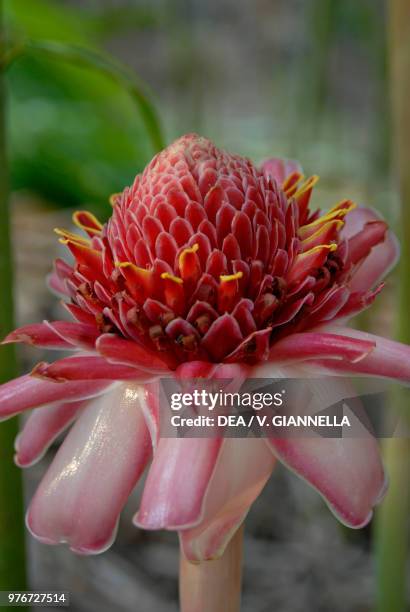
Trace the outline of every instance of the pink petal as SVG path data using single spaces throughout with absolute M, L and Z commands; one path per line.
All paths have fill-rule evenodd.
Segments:
M 145 419 L 146 425 L 150 434 L 153 451 L 155 452 L 160 438 L 160 409 L 159 405 L 160 385 L 159 379 L 140 387 L 138 393 L 138 397 L 143 415 Z
M 360 232 L 349 239 L 347 245 L 347 264 L 352 263 L 356 264 L 369 255 L 370 251 L 375 247 L 385 241 L 388 226 L 384 221 L 378 220 L 376 221 L 371 221 L 366 223 Z
M 103 393 L 113 384 L 112 381 L 79 381 L 63 383 L 49 382 L 27 375 L 25 375 L 8 382 L 0 386 L 0 419 L 8 418 L 28 409 L 34 408 L 63 401 L 69 402 L 93 397 Z
M 302 174 L 303 173 L 302 169 L 300 165 L 297 161 L 285 159 L 277 158 L 270 158 L 262 163 L 261 168 L 265 175 L 269 176 L 276 180 L 280 187 L 284 182 L 288 176 L 295 172 Z
M 374 348 L 374 343 L 371 339 L 361 338 L 350 338 L 339 331 L 339 328 L 334 328 L 337 333 L 314 332 L 296 333 L 286 337 L 273 344 L 269 358 L 269 363 L 277 363 L 281 364 L 302 361 L 324 357 L 329 359 L 340 360 L 344 359 L 350 362 L 357 362 L 364 359 Z M 323 328 L 327 332 L 328 328 Z
M 96 326 L 89 324 L 75 322 L 61 321 L 50 322 L 44 321 L 44 325 L 48 326 L 50 330 L 55 332 L 58 336 L 74 347 L 81 348 L 88 350 L 93 349 L 96 341 L 100 333 Z
M 278 438 L 270 438 L 268 442 L 276 456 L 287 466 L 311 485 L 321 494 L 331 509 L 342 522 L 353 528 L 359 528 L 365 525 L 371 520 L 373 507 L 380 501 L 386 490 L 386 483 L 378 447 L 376 441 L 350 410 L 348 416 L 355 427 L 355 437 L 323 438 L 311 431 L 305 435 L 301 433 L 298 437 Z M 317 392 L 317 397 L 325 401 L 324 406 L 328 406 L 349 396 L 344 380 L 337 386 L 333 378 L 332 382 L 324 382 L 315 381 L 315 386 L 320 387 Z
M 6 337 L 1 344 L 16 343 L 21 342 L 44 348 L 55 349 L 73 350 L 75 347 L 60 336 L 51 326 L 43 323 L 28 325 L 18 328 L 6 336 Z
M 235 349 L 234 351 L 225 357 L 224 362 L 234 362 L 237 360 L 256 362 L 268 358 L 270 347 L 270 343 L 269 343 L 271 332 L 271 328 L 267 328 L 267 329 L 256 331 L 247 336 Z
M 366 291 L 372 288 L 383 279 L 394 266 L 398 260 L 400 249 L 398 241 L 394 233 L 388 230 L 384 241 L 372 248 L 371 252 L 365 260 L 359 267 L 352 278 L 351 285 L 352 291 Z M 341 238 L 350 238 L 359 232 L 362 231 L 366 223 L 380 220 L 381 216 L 375 211 L 369 208 L 362 207 L 358 207 L 346 215 L 345 221 L 345 225 L 341 233 Z
M 352 237 L 363 230 L 365 224 L 369 222 L 383 220 L 383 219 L 379 212 L 371 208 L 362 206 L 358 206 L 350 211 L 344 218 L 344 225 L 341 231 L 341 239 L 348 239 Z
M 347 338 L 373 343 L 375 347 L 372 351 L 361 360 L 357 362 L 349 362 L 344 359 L 337 361 L 324 359 L 320 359 L 316 362 L 322 367 L 329 371 L 337 373 L 353 373 L 365 375 L 377 376 L 402 381 L 406 383 L 410 383 L 410 346 L 388 339 L 354 329 L 334 326 L 333 328 L 325 327 L 331 331 L 337 331 L 338 334 L 343 335 Z
M 65 382 L 71 380 L 123 380 L 146 381 L 151 375 L 144 371 L 132 367 L 109 363 L 106 359 L 96 356 L 81 355 L 83 356 L 74 356 L 61 359 L 50 364 L 43 362 L 37 365 L 31 374 L 60 382 Z
M 202 345 L 209 353 L 215 361 L 222 361 L 226 356 L 232 352 L 243 338 L 239 325 L 236 320 L 232 315 L 226 313 L 213 322 L 203 338 Z
M 384 287 L 385 283 L 380 283 L 375 289 L 362 293 L 364 292 L 359 291 L 351 293 L 348 299 L 341 309 L 334 315 L 333 322 L 337 319 L 344 319 L 346 320 L 366 309 L 370 306 Z
M 202 518 L 204 498 L 220 454 L 222 442 L 222 438 L 195 438 L 159 437 L 160 405 L 160 388 L 156 383 L 145 386 L 144 413 L 153 438 L 154 458 L 146 481 L 140 508 L 134 520 L 137 525 L 146 529 L 175 529 L 186 528 L 194 525 Z M 225 384 L 225 391 L 233 392 L 240 388 L 248 372 L 249 367 L 239 364 L 213 364 L 198 361 L 182 364 L 175 373 L 183 388 L 184 381 L 191 385 L 196 378 L 204 378 L 208 381 L 223 380 Z M 167 434 L 176 436 L 177 432 L 171 430 Z
M 31 503 L 27 517 L 27 524 L 32 534 L 42 542 L 50 544 L 67 543 L 74 552 L 85 554 L 95 554 L 108 549 L 115 535 L 119 515 L 128 497 L 141 475 L 150 456 L 149 435 L 137 399 L 137 387 L 123 384 L 101 398 L 94 400 L 82 414 L 71 430 L 42 481 Z
M 113 334 L 105 334 L 100 336 L 96 344 L 97 351 L 110 362 L 115 363 L 132 366 L 148 372 L 163 373 L 169 371 L 169 367 L 165 361 L 159 357 L 158 352 L 152 351 L 136 342 L 123 339 Z
M 48 288 L 58 297 L 63 297 L 65 298 L 69 296 L 69 293 L 64 279 L 61 279 L 55 271 L 53 271 L 47 276 L 46 280 Z
M 140 508 L 134 520 L 135 524 L 144 529 L 180 529 L 195 525 L 202 517 L 203 499 L 220 453 L 222 439 L 192 438 L 160 438 L 145 485 Z
M 206 495 L 202 520 L 198 525 L 190 529 L 180 531 L 180 542 L 185 555 L 190 561 L 197 562 L 215 558 L 221 555 L 230 539 L 244 519 L 250 507 L 260 493 L 271 473 L 274 465 L 274 459 L 264 440 L 253 438 L 244 439 L 226 438 L 223 443 L 221 454 Z
M 87 401 L 80 401 L 47 406 L 39 410 L 34 410 L 25 423 L 23 429 L 16 438 L 15 445 L 16 454 L 15 459 L 16 464 L 20 467 L 28 467 L 40 460 L 49 447 L 54 441 L 75 419 L 78 415 L 80 411 L 87 403 Z

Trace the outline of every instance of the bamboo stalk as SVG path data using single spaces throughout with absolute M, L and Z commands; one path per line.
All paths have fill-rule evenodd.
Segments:
M 180 592 L 181 612 L 238 612 L 240 608 L 242 565 L 243 526 L 235 534 L 221 558 L 216 560 L 195 564 L 188 562 L 181 552 L 180 571 Z
M 410 105 L 410 5 L 407 0 L 389 0 L 389 55 L 391 107 L 391 115 L 393 131 L 392 150 L 401 204 L 400 225 L 400 235 L 402 252 L 399 272 L 398 331 L 400 341 L 410 343 L 410 319 L 409 314 L 410 294 Z M 385 460 L 390 479 L 390 490 L 379 512 L 376 529 L 377 581 L 378 592 L 377 607 L 378 612 L 403 612 L 406 608 L 406 565 L 408 553 L 410 497 L 410 441 L 406 439 L 389 439 L 385 445 Z
M 25 535 L 23 515 L 23 502 L 21 473 L 13 462 L 13 446 L 18 427 L 17 419 L 0 424 L 0 590 L 25 589 L 26 585 L 25 558 Z M 0 235 L 0 278 L 1 296 L 0 319 L 0 337 L 3 338 L 7 332 L 13 329 L 13 300 L 12 265 L 9 218 L 7 157 L 6 150 L 6 95 L 4 77 L 4 72 L 0 68 L 0 202 L 1 212 Z M 17 372 L 15 353 L 11 345 L 0 347 L 0 383 L 13 378 Z M 0 0 L 0 57 L 4 54 L 4 34 L 2 26 L 2 3 Z

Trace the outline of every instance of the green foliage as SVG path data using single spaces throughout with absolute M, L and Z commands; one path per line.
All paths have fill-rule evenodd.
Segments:
M 90 205 L 108 215 L 107 197 L 130 183 L 152 155 L 153 151 L 145 124 L 128 93 L 102 73 L 61 61 L 50 60 L 45 56 L 31 55 L 20 59 L 9 69 L 10 95 L 10 114 L 9 118 L 12 188 L 32 190 L 56 205 L 81 206 Z M 91 51 L 98 50 L 98 43 L 101 32 L 105 35 L 107 26 L 103 15 L 75 11 L 50 0 L 13 0 L 6 5 L 9 35 L 15 38 L 46 39 L 79 45 Z

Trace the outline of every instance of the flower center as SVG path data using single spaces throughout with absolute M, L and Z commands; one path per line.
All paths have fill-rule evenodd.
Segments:
M 76 317 L 94 321 L 101 333 L 114 332 L 149 347 L 172 355 L 179 362 L 197 359 L 212 361 L 256 361 L 267 358 L 273 340 L 326 319 L 330 305 L 341 308 L 348 297 L 344 285 L 353 261 L 348 261 L 345 242 L 339 239 L 344 217 L 355 205 L 346 199 L 324 215 L 309 210 L 309 203 L 316 176 L 304 181 L 301 172 L 292 172 L 280 186 L 268 173 L 258 169 L 248 160 L 219 150 L 209 140 L 188 134 L 156 156 L 130 188 L 112 197 L 113 215 L 104 226 L 91 213 L 81 212 L 74 216 L 75 223 L 88 233 L 89 239 L 58 230 L 76 260 L 73 268 L 65 268 L 64 277 L 71 299 L 70 310 Z

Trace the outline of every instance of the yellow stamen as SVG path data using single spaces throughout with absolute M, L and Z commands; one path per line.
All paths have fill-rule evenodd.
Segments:
M 242 271 L 238 271 L 237 273 L 229 275 L 221 275 L 220 277 L 220 281 L 223 282 L 227 282 L 240 279 L 243 277 L 243 273 Z
M 109 198 L 109 202 L 112 207 L 114 207 L 115 206 L 117 202 L 115 201 L 121 196 L 121 192 L 120 192 L 112 194 Z
M 316 252 L 320 251 L 324 249 L 328 249 L 329 252 L 335 251 L 338 247 L 338 245 L 334 243 L 332 243 L 325 245 L 318 245 L 299 255 L 307 256 Z
M 68 241 L 75 242 L 82 245 L 90 245 L 91 241 L 88 239 L 76 234 L 62 228 L 54 228 L 54 232 L 58 235 L 62 237 L 65 241 Z M 61 238 L 59 242 L 62 242 Z
M 282 188 L 285 193 L 289 188 L 293 188 L 292 189 L 304 179 L 304 175 L 298 172 L 292 172 L 285 180 L 282 185 Z M 299 175 L 296 181 L 294 181 L 294 179 L 295 175 Z
M 191 247 L 186 248 L 180 253 L 179 258 L 179 266 L 181 267 L 183 264 L 186 257 L 191 254 L 195 254 L 199 249 L 199 244 L 196 243 Z
M 335 211 L 340 211 L 344 210 L 346 214 L 357 207 L 357 204 L 350 200 L 341 200 L 343 201 L 339 202 L 330 209 L 327 214 L 331 213 Z M 347 204 L 346 208 L 340 208 L 342 204 Z
M 188 247 L 183 250 L 180 255 L 180 258 L 186 254 L 192 253 L 196 253 L 199 249 L 199 245 L 200 244 L 196 243 L 191 247 Z
M 325 223 L 334 219 L 341 218 L 345 217 L 350 211 L 357 207 L 352 201 L 347 208 L 338 208 L 334 207 L 329 211 L 322 216 L 317 219 L 309 224 L 305 225 L 300 228 L 303 234 L 307 230 L 314 228 Z
M 148 275 L 152 273 L 149 269 L 143 268 L 137 266 L 131 262 L 115 262 L 115 267 L 122 268 L 127 268 L 131 267 L 134 270 L 139 273 Z
M 78 227 L 83 230 L 94 234 L 98 234 L 102 231 L 103 226 L 95 216 L 91 213 L 87 211 L 75 211 L 72 216 L 73 223 Z M 86 214 L 91 220 L 97 227 L 97 228 L 88 225 L 84 225 L 80 220 L 80 215 Z
M 325 233 L 327 229 L 330 224 L 335 224 L 336 226 L 336 231 L 340 231 L 344 225 L 344 221 L 336 219 L 336 220 L 331 221 L 325 223 L 306 239 L 302 240 L 302 245 L 312 241 L 319 237 L 323 233 Z
M 161 274 L 161 279 L 166 280 L 170 280 L 176 283 L 181 285 L 183 284 L 183 280 L 182 279 L 171 274 L 167 272 L 165 272 Z
M 317 175 L 313 175 L 302 184 L 298 189 L 293 196 L 296 199 L 304 193 L 309 189 L 314 187 L 319 180 L 320 177 Z
M 78 241 L 74 240 L 70 238 L 64 239 L 66 238 L 61 238 L 60 237 L 59 242 L 64 245 L 70 245 L 70 244 L 77 248 L 91 252 L 96 254 L 101 257 L 101 252 L 96 249 L 92 248 L 89 243 L 85 243 Z

